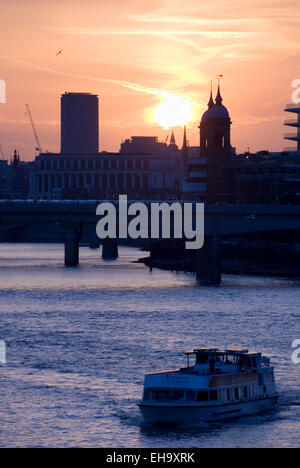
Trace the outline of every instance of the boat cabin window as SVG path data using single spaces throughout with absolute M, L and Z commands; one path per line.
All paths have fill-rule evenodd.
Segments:
M 187 391 L 186 396 L 186 400 L 189 401 L 195 401 L 196 397 L 196 391 Z
M 154 389 L 156 390 L 152 390 L 152 398 L 153 400 L 158 402 L 169 401 L 184 401 L 184 391 L 178 390 L 159 390 Z
M 197 396 L 197 401 L 209 401 L 209 392 L 207 391 L 198 391 Z
M 206 364 L 208 361 L 209 354 L 207 353 L 197 353 L 196 358 L 196 364 Z
M 236 357 L 235 356 L 225 355 L 224 358 L 224 364 L 227 365 L 235 365 L 236 361 Z
M 211 401 L 215 401 L 218 400 L 218 392 L 216 390 L 212 390 L 211 392 L 210 390 L 210 399 Z

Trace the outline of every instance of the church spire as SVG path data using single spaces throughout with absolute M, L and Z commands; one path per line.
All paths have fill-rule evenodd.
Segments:
M 210 99 L 208 103 L 208 108 L 210 109 L 214 104 L 213 98 L 212 95 L 212 83 L 213 83 L 211 80 L 210 84 L 211 82 L 211 88 Z
M 222 99 L 220 91 L 220 81 L 223 76 L 224 75 L 218 75 L 218 92 L 216 98 L 216 104 L 218 105 L 222 105 L 222 103 L 223 99 Z
M 186 148 L 187 146 L 187 137 L 186 128 L 186 124 L 184 127 L 183 143 L 183 148 Z
M 187 176 L 188 168 L 188 164 L 189 154 L 187 138 L 186 126 L 184 126 L 183 144 L 181 152 L 183 161 L 183 164 L 185 176 Z
M 171 140 L 170 138 L 170 143 L 171 145 L 175 145 L 176 143 L 175 136 L 174 135 L 174 131 L 172 131 Z

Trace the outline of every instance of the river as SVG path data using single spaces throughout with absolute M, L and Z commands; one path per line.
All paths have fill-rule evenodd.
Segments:
M 101 260 L 101 251 L 82 247 L 80 251 L 80 267 L 67 269 L 63 265 L 63 246 L 40 244 L 0 244 L 0 339 L 5 341 L 7 346 L 7 363 L 0 366 L 0 447 L 185 447 L 298 447 L 300 443 L 300 366 L 293 363 L 291 357 L 293 340 L 300 339 L 299 280 L 225 275 L 219 287 L 196 286 L 194 276 L 156 270 L 151 271 L 142 264 L 133 262 L 144 254 L 133 248 L 121 247 L 118 261 L 105 262 Z M 243 347 L 260 351 L 269 356 L 275 366 L 277 383 L 280 394 L 279 409 L 269 414 L 245 418 L 222 424 L 195 427 L 161 428 L 144 425 L 136 404 L 142 394 L 144 373 L 151 371 L 160 371 L 185 365 L 184 351 L 200 346 L 229 347 Z

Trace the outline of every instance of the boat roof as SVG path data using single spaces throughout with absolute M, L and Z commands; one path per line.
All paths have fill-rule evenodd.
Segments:
M 221 351 L 217 348 L 210 348 L 200 347 L 202 348 L 197 348 L 193 350 L 185 352 L 186 355 L 189 355 L 203 353 L 214 354 L 219 356 L 222 355 L 226 355 L 239 356 L 243 355 L 252 356 L 257 356 L 261 355 L 261 353 L 253 351 L 248 351 L 247 349 L 241 348 L 230 348 L 226 349 L 223 351 Z

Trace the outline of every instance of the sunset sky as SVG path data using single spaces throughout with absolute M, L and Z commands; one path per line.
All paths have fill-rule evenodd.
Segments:
M 156 107 L 171 96 L 181 97 L 191 103 L 193 117 L 188 126 L 188 138 L 191 145 L 197 145 L 199 140 L 197 127 L 209 97 L 209 82 L 213 78 L 216 93 L 216 75 L 223 74 L 222 88 L 223 102 L 228 108 L 232 121 L 232 144 L 238 151 L 268 149 L 278 151 L 291 144 L 283 141 L 283 119 L 291 117 L 283 112 L 285 105 L 291 101 L 292 81 L 300 77 L 300 24 L 299 1 L 253 0 L 84 0 L 0 0 L 0 79 L 5 80 L 7 88 L 7 104 L 0 104 L 0 138 L 7 160 L 16 146 L 22 159 L 33 160 L 35 144 L 28 118 L 25 114 L 25 104 L 29 102 L 43 148 L 50 151 L 60 151 L 60 96 L 64 91 L 97 93 L 100 99 L 100 150 L 117 151 L 122 140 L 133 135 L 157 135 L 163 141 L 171 132 L 153 121 Z M 173 129 L 178 143 L 182 143 L 182 128 L 177 126 Z

